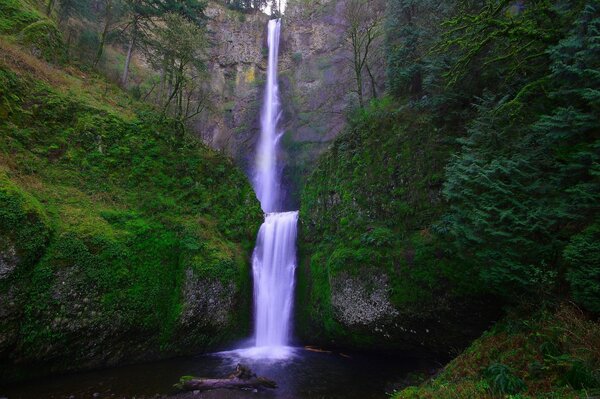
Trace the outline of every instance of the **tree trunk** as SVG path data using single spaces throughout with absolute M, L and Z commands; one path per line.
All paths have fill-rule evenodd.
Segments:
M 274 381 L 261 377 L 257 377 L 245 380 L 238 378 L 215 379 L 195 378 L 182 382 L 182 390 L 194 391 L 196 390 L 203 391 L 215 389 L 232 389 L 255 388 L 276 388 L 276 384 Z
M 363 94 L 363 87 L 362 76 L 361 71 L 357 69 L 355 72 L 356 74 L 357 92 L 359 101 L 359 105 L 362 109 L 364 105 Z
M 101 58 L 103 51 L 110 24 L 111 16 L 111 12 L 112 0 L 107 0 L 106 5 L 105 22 L 103 31 L 101 35 L 100 45 L 99 46 L 94 63 L 94 67 L 96 67 Z
M 55 2 L 55 0 L 48 0 L 47 6 L 46 9 L 46 15 L 49 16 L 52 12 Z
M 134 45 L 135 47 L 135 43 L 137 32 L 137 30 L 134 25 L 132 29 L 131 37 L 126 58 L 122 77 L 121 82 L 124 88 L 128 85 L 127 84 L 129 71 L 129 67 L 132 56 Z
M 368 63 L 365 64 L 365 65 L 370 79 L 372 92 L 372 98 L 374 99 L 378 98 L 377 97 L 376 85 L 374 77 L 372 74 Z
M 166 70 L 167 68 L 166 63 L 167 65 L 166 57 L 164 57 L 163 60 L 161 71 L 160 80 L 160 84 L 159 89 L 157 95 L 156 103 L 160 105 L 165 94 L 166 84 Z

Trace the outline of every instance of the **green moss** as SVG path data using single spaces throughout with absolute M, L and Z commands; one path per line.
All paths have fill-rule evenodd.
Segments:
M 0 3 L 0 34 L 13 34 L 18 32 L 26 26 L 31 24 L 41 19 L 42 17 L 36 9 L 25 1 L 21 0 L 2 0 Z
M 8 177 L 7 172 L 0 167 L 0 248 L 8 246 L 14 246 L 20 264 L 31 265 L 40 257 L 49 240 L 51 232 L 50 222 L 42 206 L 36 198 L 13 183 Z
M 216 153 L 156 114 L 155 110 L 132 100 L 119 91 L 113 90 L 110 102 L 95 94 L 109 89 L 101 79 L 89 77 L 84 84 L 71 76 L 59 90 L 24 73 L 18 75 L 0 64 L 0 91 L 3 95 L 0 107 L 6 116 L 0 123 L 0 236 L 10 238 L 29 265 L 27 272 L 15 277 L 17 312 L 12 319 L 0 321 L 0 332 L 17 330 L 16 340 L 6 350 L 23 360 L 20 367 L 13 366 L 8 357 L 0 359 L 0 380 L 13 380 L 58 370 L 63 371 L 133 359 L 148 358 L 209 349 L 227 340 L 247 334 L 249 325 L 249 256 L 262 215 L 258 202 L 243 173 L 221 154 Z M 236 309 L 224 323 L 210 325 L 210 315 L 197 315 L 205 321 L 191 326 L 181 321 L 185 305 L 184 290 L 187 268 L 192 268 L 198 277 L 208 282 L 218 280 L 232 284 L 231 297 Z

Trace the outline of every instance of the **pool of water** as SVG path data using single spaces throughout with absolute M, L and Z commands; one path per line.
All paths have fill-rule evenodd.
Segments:
M 431 362 L 405 356 L 392 356 L 309 351 L 303 348 L 290 348 L 290 355 L 284 359 L 264 359 L 249 357 L 242 351 L 232 351 L 181 358 L 37 380 L 33 382 L 0 389 L 0 397 L 11 399 L 59 399 L 114 398 L 142 398 L 161 397 L 178 394 L 173 386 L 183 374 L 214 378 L 223 378 L 233 372 L 238 362 L 247 365 L 258 375 L 276 380 L 278 389 L 254 392 L 248 391 L 215 391 L 205 394 L 193 395 L 194 398 L 242 398 L 269 399 L 274 398 L 297 399 L 342 399 L 383 399 L 400 386 L 409 372 L 430 370 L 432 366 Z

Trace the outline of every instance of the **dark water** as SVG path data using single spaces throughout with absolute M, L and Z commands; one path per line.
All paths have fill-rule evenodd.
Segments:
M 298 348 L 292 357 L 285 360 L 253 360 L 242 358 L 236 353 L 201 355 L 197 356 L 76 374 L 40 380 L 27 384 L 0 389 L 0 396 L 10 399 L 73 398 L 79 399 L 94 398 L 149 398 L 158 395 L 174 395 L 178 392 L 172 386 L 184 375 L 223 378 L 230 374 L 238 363 L 247 364 L 257 375 L 276 380 L 278 389 L 258 392 L 242 391 L 215 391 L 205 394 L 189 395 L 194 398 L 245 398 L 266 399 L 277 398 L 296 399 L 339 398 L 352 399 L 385 398 L 398 387 L 410 372 L 427 370 L 432 365 L 419 360 L 399 356 L 393 357 L 358 354 L 317 353 Z

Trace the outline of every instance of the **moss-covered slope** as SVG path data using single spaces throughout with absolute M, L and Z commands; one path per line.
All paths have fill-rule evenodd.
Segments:
M 34 57 L 37 53 L 9 43 L 18 41 L 18 35 L 0 40 L 0 287 L 0 383 L 40 374 L 101 366 L 209 349 L 248 332 L 250 305 L 248 255 L 261 219 L 260 207 L 244 175 L 227 158 L 207 148 L 181 130 L 160 118 L 154 110 L 133 102 L 120 91 L 99 78 L 69 67 L 65 71 Z
M 303 191 L 301 214 L 301 258 L 298 276 L 298 330 L 304 338 L 324 343 L 370 349 L 409 349 L 422 348 L 439 352 L 447 352 L 465 345 L 479 334 L 495 313 L 488 305 L 490 298 L 483 300 L 468 264 L 456 261 L 447 244 L 441 241 L 431 229 L 432 224 L 445 208 L 441 195 L 443 169 L 449 153 L 449 147 L 427 113 L 390 103 L 385 100 L 357 113 L 346 130 L 321 159 Z
M 516 399 L 537 398 L 559 399 L 596 397 L 600 392 L 600 325 L 597 320 L 590 319 L 577 308 L 563 305 L 552 311 L 528 311 L 523 314 L 511 314 L 471 344 L 467 350 L 448 364 L 438 375 L 418 386 L 410 387 L 396 393 L 391 397 L 398 399 L 512 398 Z

